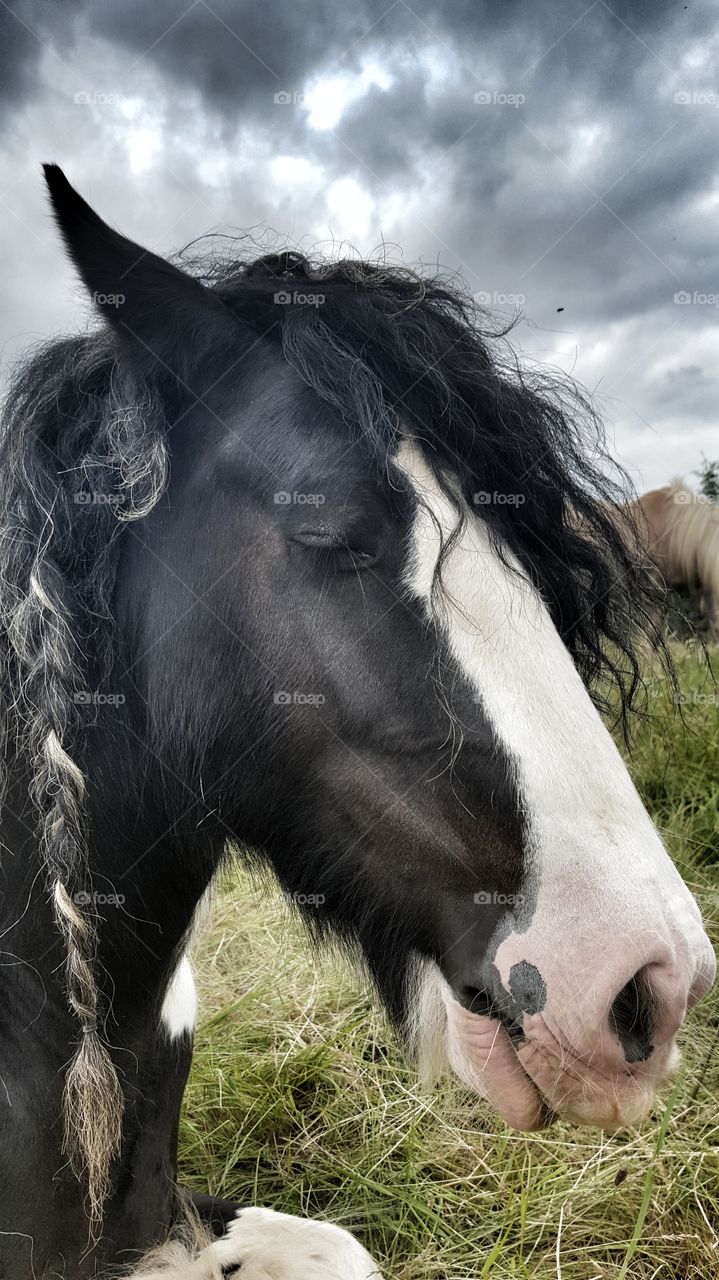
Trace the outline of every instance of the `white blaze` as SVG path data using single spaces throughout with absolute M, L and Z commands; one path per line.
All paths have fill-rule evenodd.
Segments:
M 467 523 L 442 566 L 441 617 L 451 651 L 482 702 L 494 730 L 515 765 L 518 783 L 531 812 L 536 837 L 551 837 L 551 858 L 558 862 L 576 849 L 577 829 L 618 824 L 640 828 L 643 838 L 665 855 L 619 753 L 590 698 L 542 600 L 511 553 L 505 550 L 508 569 L 492 546 L 486 524 L 473 513 L 468 513 Z M 439 525 L 446 540 L 458 525 L 459 513 L 440 488 L 420 449 L 408 442 L 399 450 L 398 463 L 421 500 L 414 527 L 414 552 L 408 579 L 411 590 L 429 607 L 432 579 L 440 551 Z M 542 826 L 549 818 L 551 831 Z
M 516 917 L 494 960 L 507 990 L 512 965 L 525 960 L 537 965 L 548 990 L 547 1019 L 567 1033 L 572 1045 L 591 1062 L 619 1048 L 607 1021 L 614 996 L 644 966 L 667 1006 L 666 1021 L 680 1021 L 691 986 L 701 995 L 711 977 L 714 959 L 702 931 L 698 909 L 669 858 L 645 810 L 617 748 L 593 704 L 541 598 L 514 557 L 505 549 L 506 565 L 494 549 L 485 522 L 472 510 L 442 563 L 441 588 L 431 599 L 433 577 L 442 545 L 460 524 L 457 508 L 443 492 L 418 445 L 405 440 L 396 459 L 419 499 L 407 576 L 408 587 L 443 630 L 453 657 L 476 693 L 514 771 L 526 832 L 526 855 L 531 918 Z M 653 1074 L 662 1067 L 658 1053 L 650 1062 Z M 525 1016 L 524 1029 L 531 1037 L 532 1015 Z M 440 980 L 446 1002 L 449 988 Z

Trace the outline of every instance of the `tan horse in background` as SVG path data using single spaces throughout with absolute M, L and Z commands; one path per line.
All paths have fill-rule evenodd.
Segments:
M 719 642 L 719 507 L 709 499 L 694 493 L 680 480 L 648 492 L 622 509 L 638 535 L 642 546 L 669 586 L 691 588 L 698 585 L 700 595 L 700 608 L 707 622 L 710 638 Z

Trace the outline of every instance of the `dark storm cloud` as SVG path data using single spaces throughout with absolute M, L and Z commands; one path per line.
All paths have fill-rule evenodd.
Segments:
M 529 4 L 522 0 L 463 0 L 439 5 L 426 0 L 360 0 L 352 4 L 328 0 L 257 5 L 256 0 L 163 0 L 149 5 L 146 0 L 73 0 L 60 6 L 37 0 L 20 0 L 0 12 L 7 39 L 5 94 L 20 100 L 36 88 L 37 65 L 44 47 L 60 42 L 62 54 L 86 31 L 128 52 L 128 64 L 118 89 L 140 63 L 157 66 L 178 92 L 194 93 L 230 127 L 257 120 L 272 126 L 273 143 L 318 159 L 337 172 L 355 174 L 372 190 L 415 170 L 426 157 L 453 150 L 458 199 L 487 204 L 523 160 L 526 148 L 524 115 L 540 138 L 532 146 L 547 148 L 546 162 L 565 163 L 571 124 L 599 118 L 613 123 L 612 145 L 590 177 L 601 191 L 621 176 L 646 134 L 647 147 L 671 123 L 672 89 L 682 86 L 671 71 L 679 42 L 702 34 L 708 16 L 699 5 L 630 0 L 615 11 L 603 0 L 583 8 L 573 0 Z M 356 68 L 359 58 L 378 55 L 394 78 L 389 90 L 371 89 L 333 131 L 314 132 L 301 111 L 276 112 L 273 100 L 276 93 L 298 94 L 316 73 Z M 685 149 L 669 167 L 658 152 L 652 182 L 622 186 L 616 198 L 628 201 L 627 216 L 636 216 L 642 190 L 661 200 L 660 183 L 676 195 L 701 182 L 703 174 Z M 525 112 L 478 107 L 473 96 L 484 91 L 525 96 L 530 109 Z M 425 54 L 431 48 L 448 66 L 442 83 L 435 86 Z M 556 185 L 571 190 L 570 174 Z
M 43 53 L 49 48 L 64 44 L 73 22 L 74 14 L 81 6 L 82 0 L 69 0 L 61 6 L 47 4 L 40 0 L 22 0 L 18 5 L 0 4 L 0 102 L 10 105 L 19 103 L 37 91 L 39 66 Z
M 389 92 L 374 91 L 348 112 L 336 132 L 338 161 L 344 145 L 357 164 L 385 179 L 392 163 L 399 170 L 413 167 L 419 147 L 425 152 L 457 147 L 455 170 L 461 193 L 468 195 L 473 182 L 479 196 L 500 186 L 504 175 L 521 162 L 526 147 L 525 122 L 538 136 L 531 147 L 546 146 L 546 161 L 569 162 L 572 128 L 602 120 L 612 126 L 612 144 L 586 179 L 601 191 L 613 183 L 639 154 L 644 137 L 648 148 L 662 132 L 678 122 L 673 95 L 683 84 L 671 67 L 676 55 L 675 26 L 690 27 L 680 20 L 681 5 L 623 6 L 636 11 L 637 22 L 633 31 L 600 0 L 581 16 L 572 5 L 474 8 L 464 18 L 454 6 L 446 6 L 432 30 L 451 42 L 450 77 L 438 93 L 431 92 L 429 68 L 391 55 L 403 45 L 417 53 L 432 40 L 427 28 L 405 5 L 397 5 L 385 22 L 391 26 L 388 64 L 397 77 Z M 677 193 L 704 181 L 705 172 L 691 168 L 691 152 L 682 152 L 678 164 L 662 166 L 661 150 L 656 158 L 657 180 Z M 523 96 L 527 110 L 477 106 L 474 95 L 486 92 L 500 96 Z M 662 10 L 668 20 L 658 39 L 655 32 Z M 569 173 L 558 186 L 567 188 Z M 496 19 L 490 29 L 487 12 Z M 513 24 L 511 10 L 519 17 Z
M 234 115 L 237 110 L 262 108 L 278 85 L 298 89 L 309 74 L 333 65 L 353 65 L 360 51 L 446 41 L 470 71 L 479 56 L 489 55 L 517 75 L 542 60 L 551 48 L 554 70 L 586 87 L 602 79 L 606 90 L 621 84 L 622 48 L 659 33 L 658 45 L 671 44 L 675 26 L 681 24 L 684 36 L 703 29 L 700 7 L 657 1 L 621 3 L 616 16 L 602 0 L 582 11 L 573 0 L 528 5 L 525 0 L 462 0 L 437 6 L 432 0 L 359 0 L 349 5 L 330 0 L 257 4 L 256 0 L 156 0 L 63 0 L 62 5 L 42 0 L 15 0 L 0 9 L 4 56 L 3 90 L 9 99 L 29 92 L 43 46 L 58 41 L 68 49 L 80 27 L 157 65 L 180 85 L 200 91 L 209 106 Z M 575 40 L 579 39 L 586 55 L 586 37 L 595 33 L 600 40 L 612 40 L 612 58 L 575 61 Z
M 162 146 L 140 179 L 108 189 L 111 175 L 128 160 L 109 119 L 75 112 L 64 156 L 87 175 L 98 138 L 112 151 L 92 196 L 108 216 L 131 217 L 129 229 L 140 239 L 148 212 L 162 206 L 161 232 L 173 246 L 224 221 L 245 226 L 266 223 L 293 237 L 330 222 L 324 201 L 335 179 L 353 180 L 378 203 L 392 201 L 393 231 L 413 256 L 460 268 L 472 289 L 523 306 L 549 356 L 567 332 L 600 353 L 590 375 L 625 394 L 638 387 L 645 416 L 680 416 L 683 398 L 691 418 L 711 422 L 719 388 L 704 338 L 717 315 L 708 308 L 676 308 L 675 292 L 711 290 L 719 279 L 716 222 L 707 203 L 717 182 L 716 134 L 719 111 L 700 97 L 719 89 L 711 42 L 715 18 L 710 0 L 593 0 L 272 0 L 65 0 L 11 0 L 0 7 L 5 73 L 0 85 L 7 150 L 17 161 L 64 157 L 44 153 L 53 113 L 83 88 L 160 103 Z M 300 97 L 313 80 L 338 73 L 356 74 L 372 62 L 390 79 L 365 87 L 331 127 L 313 127 Z M 318 176 L 316 189 L 289 174 L 285 201 L 272 191 L 272 162 L 280 156 L 306 162 Z M 24 138 L 22 109 L 38 101 L 47 105 L 47 129 Z M 204 141 L 226 152 L 227 172 L 219 180 L 206 175 Z M 26 220 L 38 198 L 24 189 L 13 212 Z M 683 340 L 683 367 L 656 370 Z M 299 100 L 278 106 L 274 96 L 284 91 Z M 146 205 L 131 225 L 139 193 Z
M 154 62 L 179 84 L 200 90 L 209 106 L 233 116 L 240 110 L 266 110 L 275 92 L 285 89 L 297 90 L 318 64 L 343 55 L 352 42 L 363 35 L 363 4 L 344 7 L 329 0 L 313 0 L 311 7 L 301 3 L 259 4 L 252 0 L 202 0 L 188 7 L 170 2 L 149 4 L 144 0 L 131 0 L 123 3 L 101 4 L 87 9 L 90 30 Z

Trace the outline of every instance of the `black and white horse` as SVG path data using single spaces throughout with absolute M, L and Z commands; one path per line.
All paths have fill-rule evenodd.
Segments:
M 674 1037 L 687 1009 L 712 983 L 715 963 L 695 905 L 654 830 L 587 688 L 613 675 L 628 713 L 639 680 L 632 638 L 651 612 L 650 590 L 602 503 L 618 497 L 590 459 L 588 406 L 514 370 L 454 286 L 354 260 L 316 265 L 293 253 L 225 264 L 191 276 L 107 227 L 52 165 L 45 169 L 55 216 L 72 259 L 104 320 L 101 330 L 43 346 L 18 373 L 9 396 L 0 449 L 0 644 L 5 768 L 0 861 L 0 1273 L 4 1280 L 100 1275 L 161 1245 L 156 1274 L 294 1280 L 363 1280 L 379 1272 L 358 1242 L 335 1226 L 194 1197 L 195 1209 L 220 1238 L 197 1257 L 169 1240 L 191 1203 L 175 1185 L 178 1115 L 191 1057 L 196 994 L 185 953 L 199 902 L 231 847 L 244 846 L 272 867 L 287 893 L 314 899 L 309 927 L 356 950 L 395 1021 L 427 1068 L 447 1066 L 491 1101 L 508 1123 L 530 1131 L 558 1115 L 606 1127 L 640 1121 L 675 1060 Z

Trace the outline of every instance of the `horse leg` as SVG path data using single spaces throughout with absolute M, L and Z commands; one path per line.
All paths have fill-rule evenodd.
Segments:
M 259 1207 L 241 1208 L 234 1202 L 199 1193 L 191 1193 L 190 1199 L 202 1222 L 217 1238 L 198 1254 L 172 1242 L 154 1252 L 137 1273 L 126 1280 L 196 1280 L 225 1280 L 236 1275 L 242 1280 L 382 1280 L 381 1272 L 371 1256 L 351 1233 L 333 1223 L 298 1217 Z
M 171 1242 L 152 1253 L 138 1271 L 129 1276 L 126 1280 L 225 1280 L 236 1275 L 242 1280 L 383 1280 L 379 1268 L 370 1255 L 350 1232 L 332 1223 L 298 1217 L 258 1207 L 235 1210 L 221 1237 L 198 1254 L 189 1252 L 180 1244 Z M 213 1228 L 225 1212 L 226 1201 L 215 1202 L 215 1208 L 199 1203 L 198 1211 L 209 1211 Z
M 242 1280 L 335 1280 L 383 1280 L 379 1268 L 367 1251 L 350 1232 L 332 1223 L 290 1215 L 259 1207 L 252 1207 L 236 1211 L 223 1236 L 207 1250 L 219 1267 L 220 1276 L 233 1275 L 236 1267 Z

